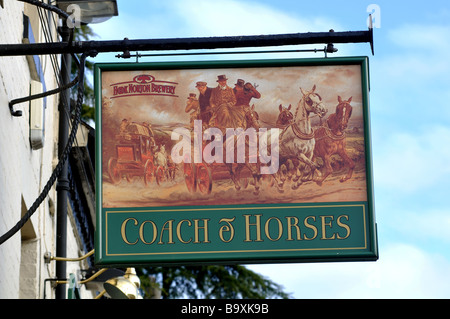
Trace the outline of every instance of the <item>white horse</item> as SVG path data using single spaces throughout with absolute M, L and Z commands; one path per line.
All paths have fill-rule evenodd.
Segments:
M 314 131 L 312 128 L 309 116 L 311 112 L 322 118 L 328 111 L 325 107 L 319 94 L 315 93 L 316 85 L 314 85 L 311 91 L 305 91 L 301 88 L 302 97 L 299 102 L 292 122 L 280 135 L 279 152 L 281 158 L 290 159 L 295 158 L 299 160 L 299 164 L 297 168 L 297 176 L 292 180 L 297 183 L 291 187 L 296 190 L 305 180 L 303 175 L 306 170 L 300 166 L 302 163 L 309 167 L 311 180 L 315 170 L 319 167 L 312 160 L 315 146 Z

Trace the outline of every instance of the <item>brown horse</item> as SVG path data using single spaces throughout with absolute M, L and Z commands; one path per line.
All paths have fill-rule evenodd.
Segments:
M 249 156 L 245 156 L 245 163 L 237 163 L 233 173 L 232 166 L 233 165 L 227 164 L 229 168 L 231 177 L 234 183 L 237 190 L 241 189 L 242 186 L 247 187 L 248 183 L 247 179 L 241 177 L 242 168 L 246 167 L 250 172 L 253 178 L 249 183 L 255 187 L 254 194 L 258 195 L 261 184 L 260 162 L 258 158 L 250 160 Z M 260 129 L 259 116 L 255 109 L 254 103 L 251 107 L 247 106 L 242 106 L 245 114 L 245 125 L 247 129 L 252 128 L 257 131 Z M 249 146 L 249 142 L 246 138 L 245 142 L 245 146 L 248 150 Z M 237 155 L 237 149 L 235 146 L 235 158 Z
M 294 116 L 290 110 L 291 108 L 291 103 L 287 108 L 282 106 L 282 104 L 280 104 L 279 107 L 279 114 L 276 123 L 276 127 L 279 128 L 283 129 L 284 128 L 291 124 Z
M 345 131 L 348 125 L 348 122 L 352 112 L 352 107 L 350 104 L 352 97 L 351 97 L 346 101 L 342 100 L 340 96 L 338 96 L 338 101 L 339 103 L 336 108 L 336 112 L 328 117 L 325 126 L 322 126 L 315 131 L 315 140 L 314 157 L 321 157 L 324 163 L 324 170 L 321 177 L 318 177 L 315 181 L 320 186 L 327 176 L 333 172 L 331 165 L 331 156 L 334 154 L 338 154 L 345 162 L 349 168 L 346 175 L 341 178 L 339 182 L 343 182 L 351 178 L 355 165 L 354 161 L 346 154 L 346 136 Z
M 256 129 L 257 131 L 260 127 L 259 120 L 259 115 L 255 110 L 255 106 L 254 104 L 250 107 L 246 107 L 244 108 L 246 124 L 246 127 L 252 127 Z
M 234 144 L 233 151 L 234 151 L 233 158 L 238 159 L 238 147 L 243 146 L 249 150 L 249 142 L 245 137 L 245 130 L 250 129 L 254 129 L 257 133 L 260 127 L 259 120 L 259 116 L 255 109 L 254 105 L 250 106 L 222 104 L 214 110 L 214 114 L 209 123 L 209 126 L 220 130 L 225 138 L 227 135 L 227 129 L 234 129 L 235 135 L 231 136 Z M 260 164 L 257 158 L 250 159 L 248 155 L 245 155 L 244 162 L 232 163 L 228 163 L 224 157 L 223 162 L 229 172 L 231 179 L 235 185 L 235 189 L 239 190 L 243 187 L 247 187 L 248 183 L 247 178 L 241 180 L 241 170 L 245 167 L 249 170 L 253 179 L 251 183 L 255 188 L 254 194 L 259 193 L 261 175 L 260 170 Z M 227 147 L 228 142 L 223 138 L 223 157 L 228 153 Z

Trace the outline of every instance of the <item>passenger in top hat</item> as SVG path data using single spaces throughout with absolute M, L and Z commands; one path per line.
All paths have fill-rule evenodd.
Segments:
M 252 98 L 260 99 L 261 95 L 251 83 L 247 82 L 247 83 L 242 79 L 238 79 L 233 90 L 235 94 L 236 98 L 236 106 L 250 106 L 250 102 Z
M 200 117 L 202 121 L 204 124 L 208 124 L 211 117 L 210 97 L 211 97 L 212 88 L 211 88 L 207 86 L 207 82 L 200 81 L 196 83 L 196 88 L 198 89 L 199 93 L 199 99 L 198 97 L 200 112 Z
M 218 85 L 217 87 L 213 89 L 211 93 L 210 104 L 213 109 L 223 104 L 227 104 L 233 107 L 236 103 L 236 98 L 235 96 L 232 88 L 228 86 L 227 81 L 226 75 L 219 75 L 218 78 L 217 83 L 218 81 Z

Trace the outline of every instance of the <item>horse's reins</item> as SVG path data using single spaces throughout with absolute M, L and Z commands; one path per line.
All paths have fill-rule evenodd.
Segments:
M 333 133 L 331 129 L 329 127 L 327 122 L 324 122 L 327 124 L 325 125 L 320 126 L 323 127 L 325 132 L 325 135 L 329 138 L 336 141 L 342 140 L 346 137 L 346 133 L 344 130 L 341 135 L 337 135 Z M 319 138 L 316 138 L 316 140 L 320 140 L 324 138 L 324 136 L 323 136 Z
M 313 128 L 311 128 L 311 133 L 303 133 L 295 122 L 295 120 L 297 117 L 298 111 L 300 107 L 297 107 L 296 110 L 293 120 L 293 123 L 287 125 L 280 134 L 280 139 L 281 139 L 283 135 L 289 127 L 292 127 L 292 130 L 295 136 L 303 140 L 310 140 L 314 138 L 315 132 Z M 305 121 L 309 118 L 309 115 L 306 115 L 308 118 L 301 119 L 303 120 L 301 121 Z
M 294 123 L 288 124 L 283 130 L 280 134 L 280 139 L 289 127 L 292 127 L 293 132 L 295 136 L 303 140 L 309 140 L 315 137 L 315 132 L 316 132 L 312 127 L 311 129 L 311 133 L 303 133 L 295 122 Z M 320 118 L 320 127 L 324 127 L 325 135 L 329 138 L 337 141 L 342 140 L 346 137 L 346 133 L 344 130 L 341 135 L 337 135 L 333 133 L 331 129 L 329 127 L 327 122 L 325 120 L 325 125 L 322 124 L 322 118 Z M 294 119 L 296 118 L 298 111 L 299 108 L 297 108 L 295 114 Z M 319 140 L 323 138 L 322 136 L 321 138 L 315 140 Z M 307 119 L 302 119 L 305 120 Z
M 346 136 L 346 132 L 344 131 L 343 130 L 341 135 L 337 135 L 333 133 L 331 129 L 330 129 L 327 121 L 325 121 L 326 125 L 321 125 L 322 128 L 323 126 L 325 133 L 325 135 L 329 138 L 336 141 L 343 140 Z M 323 137 L 320 138 L 316 140 L 319 140 L 323 138 Z

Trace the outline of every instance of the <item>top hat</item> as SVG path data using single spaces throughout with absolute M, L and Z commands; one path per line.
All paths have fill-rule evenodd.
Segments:
M 226 75 L 219 75 L 218 78 L 217 82 L 224 80 L 228 80 L 226 77 Z
M 235 85 L 242 87 L 244 86 L 245 81 L 242 79 L 238 79 L 236 84 Z
M 205 86 L 207 85 L 207 83 L 202 81 L 198 81 L 200 82 L 196 82 L 196 87 Z

